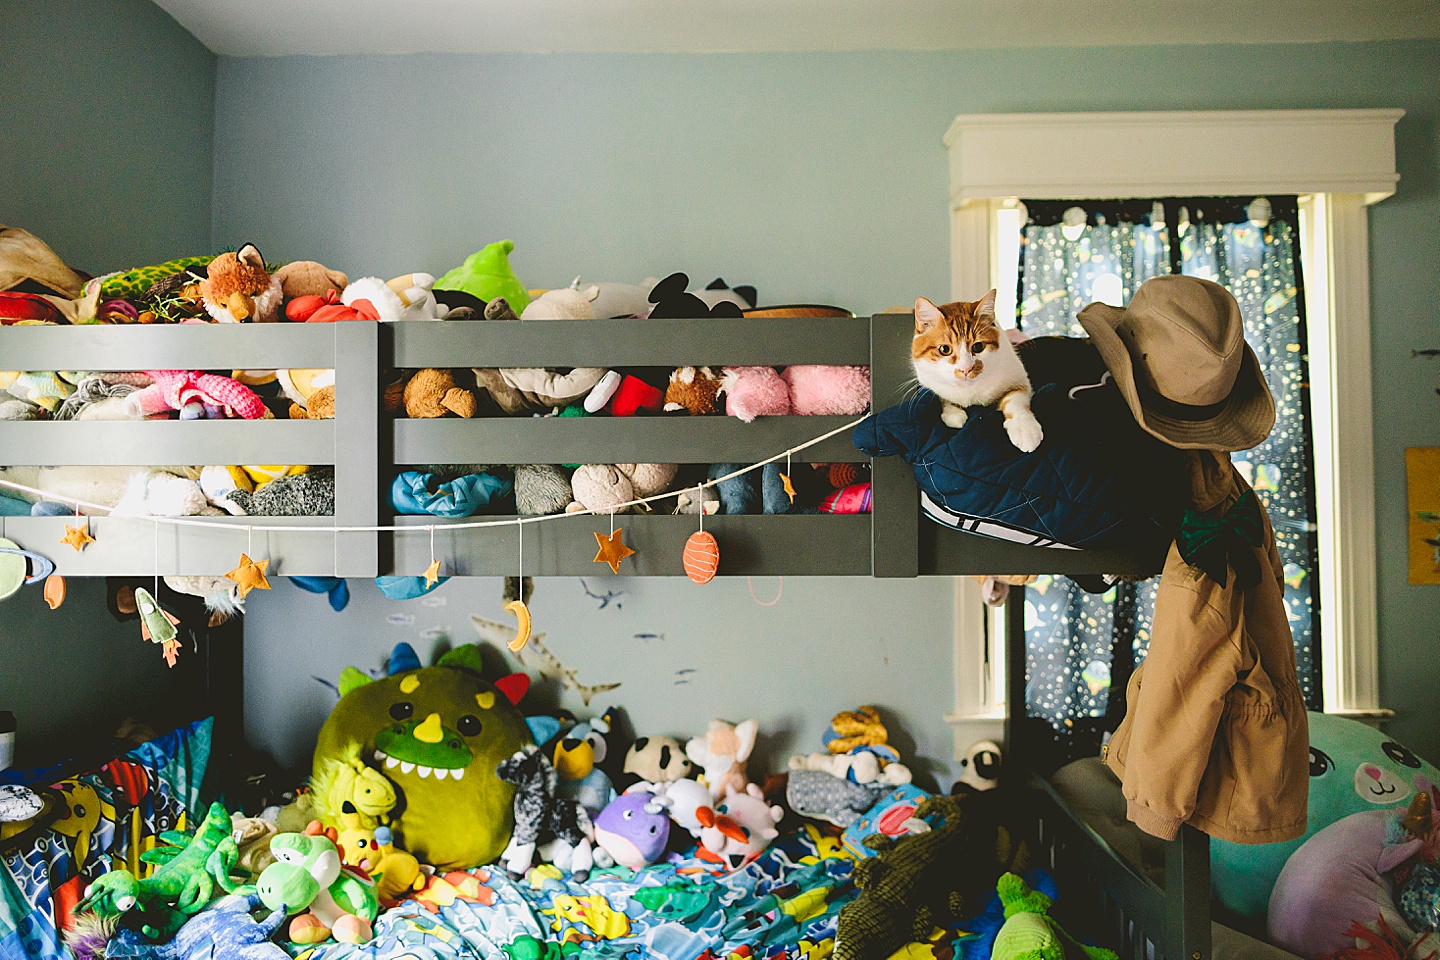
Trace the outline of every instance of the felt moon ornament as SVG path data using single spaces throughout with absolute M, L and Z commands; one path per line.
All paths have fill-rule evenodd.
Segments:
M 706 584 L 714 578 L 718 570 L 719 558 L 719 550 L 718 543 L 713 535 L 706 531 L 697 531 L 688 538 L 683 553 L 683 566 L 688 577 L 697 584 Z
M 51 610 L 58 609 L 64 602 L 66 595 L 66 584 L 63 576 L 53 574 L 46 579 L 43 591 L 43 597 Z
M 523 600 L 517 599 L 507 604 L 505 609 L 515 614 L 518 624 L 516 636 L 508 644 L 508 648 L 513 652 L 518 652 L 526 646 L 530 639 L 532 631 L 532 619 L 527 606 Z

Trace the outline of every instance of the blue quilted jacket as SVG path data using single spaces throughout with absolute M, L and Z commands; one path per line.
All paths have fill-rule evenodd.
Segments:
M 1179 453 L 1138 428 L 1117 389 L 1108 380 L 1103 386 L 1071 388 L 1050 382 L 1036 389 L 1031 407 L 1045 432 L 1040 448 L 1027 455 L 1014 448 L 1003 428 L 1004 415 L 996 408 L 970 408 L 967 423 L 958 431 L 940 422 L 940 399 L 923 387 L 916 396 L 869 418 L 856 428 L 854 444 L 871 456 L 899 455 L 912 465 L 918 485 L 937 504 L 966 518 L 977 518 L 1074 547 L 1159 551 L 1170 542 L 1178 525 L 1182 492 Z

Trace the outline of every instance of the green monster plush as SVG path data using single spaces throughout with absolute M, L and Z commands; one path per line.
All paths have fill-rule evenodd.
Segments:
M 1418 782 L 1440 783 L 1440 771 L 1383 732 L 1355 720 L 1314 712 L 1308 713 L 1310 750 L 1307 832 L 1300 838 L 1280 843 L 1245 845 L 1211 839 L 1212 894 L 1228 909 L 1241 917 L 1261 919 L 1265 916 L 1274 885 L 1289 856 L 1311 836 L 1346 816 L 1366 810 L 1404 807 L 1416 791 Z
M 1116 960 L 1116 954 L 1108 949 L 1084 946 L 1064 931 L 1047 913 L 1053 901 L 1047 895 L 1029 889 L 1021 877 L 1008 872 L 997 881 L 997 891 L 1004 909 L 1005 922 L 995 938 L 991 960 L 1080 960 Z
M 435 282 L 433 289 L 462 291 L 487 302 L 503 296 L 517 315 L 531 302 L 528 292 L 510 266 L 508 256 L 514 249 L 513 241 L 505 240 L 489 244 L 468 258 L 459 266 L 446 273 Z
M 390 675 L 377 681 L 350 667 L 340 678 L 341 699 L 321 729 L 313 761 L 316 772 L 356 754 L 373 763 L 394 783 L 398 801 L 392 814 L 396 845 L 440 870 L 465 869 L 494 861 L 508 845 L 513 825 L 512 807 L 514 788 L 495 777 L 497 765 L 533 740 L 516 705 L 528 688 L 528 676 L 513 673 L 492 684 L 481 677 L 480 651 L 474 644 L 458 647 L 445 654 L 434 666 L 422 668 L 412 648 L 402 642 L 390 656 Z

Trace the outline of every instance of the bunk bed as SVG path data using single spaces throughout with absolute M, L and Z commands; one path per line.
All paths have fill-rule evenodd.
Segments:
M 747 424 L 731 417 L 624 418 L 392 419 L 382 412 L 381 385 L 389 371 L 435 366 L 610 366 L 854 364 L 871 367 L 874 410 L 899 402 L 908 381 L 913 320 L 909 313 L 860 318 L 539 321 L 526 323 L 443 322 L 232 325 L 9 327 L 0 332 L 0 352 L 8 369 L 254 369 L 318 367 L 336 369 L 336 417 L 319 421 L 0 422 L 0 466 L 267 463 L 334 464 L 336 505 L 333 518 L 227 517 L 185 526 L 129 517 L 95 517 L 96 541 L 82 552 L 48 550 L 60 575 L 223 575 L 247 543 L 271 561 L 271 575 L 366 577 L 421 574 L 435 554 L 447 558 L 447 573 L 464 576 L 514 575 L 522 536 L 526 576 L 588 575 L 595 523 L 582 520 L 466 528 L 429 516 L 391 516 L 387 495 L 396 471 L 418 463 L 756 462 L 843 425 L 845 417 L 774 417 Z M 921 520 L 919 493 L 910 466 L 891 456 L 872 462 L 873 513 L 852 515 L 715 516 L 704 523 L 725 546 L 720 575 L 771 575 L 904 577 L 1042 573 L 1150 574 L 1164 558 L 1119 552 L 1045 549 L 981 537 Z M 1040 862 L 1054 870 L 1090 934 L 1128 960 L 1209 960 L 1211 949 L 1208 838 L 1188 826 L 1165 848 L 1163 885 L 1118 853 L 1026 764 L 1026 744 L 1012 714 L 1006 770 L 1033 816 Z M 695 528 L 695 517 L 652 514 L 625 517 L 625 539 L 638 551 L 624 572 L 639 576 L 682 576 L 682 545 Z M 240 730 L 242 649 L 208 657 L 213 705 L 231 730 Z M 1009 704 L 1025 703 L 1024 590 L 1014 589 L 1007 603 Z M 0 517 L 0 535 L 25 545 L 60 541 L 67 517 Z M 865 461 L 844 431 L 795 455 L 806 462 Z

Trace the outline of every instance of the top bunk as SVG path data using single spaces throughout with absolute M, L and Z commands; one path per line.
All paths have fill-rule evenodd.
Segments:
M 405 418 L 385 412 L 383 395 L 394 371 L 433 367 L 646 367 L 820 364 L 869 366 L 874 411 L 902 401 L 914 378 L 910 367 L 911 313 L 861 317 L 749 318 L 136 325 L 10 326 L 0 328 L 0 370 L 207 370 L 334 369 L 334 418 L 311 420 L 0 421 L 0 482 L 13 467 L 281 464 L 334 465 L 334 515 L 319 517 L 213 516 L 175 518 L 94 514 L 86 522 L 95 540 L 79 552 L 59 544 L 74 516 L 2 516 L 0 536 L 51 558 L 62 575 L 220 575 L 234 568 L 239 553 L 269 559 L 272 576 L 419 576 L 438 558 L 445 576 L 514 576 L 528 576 L 569 576 L 594 574 L 595 533 L 609 534 L 609 515 L 510 516 L 485 514 L 459 520 L 393 513 L 389 494 L 397 471 L 420 464 L 754 463 L 773 458 L 801 463 L 869 463 L 873 497 L 869 514 L 706 515 L 702 524 L 722 546 L 718 575 L 873 576 L 1028 574 L 1151 575 L 1164 559 L 1153 551 L 1038 548 L 943 527 L 923 517 L 912 468 L 896 456 L 871 459 L 854 446 L 848 416 L 773 416 L 747 423 L 730 416 Z M 658 512 L 615 516 L 633 555 L 620 567 L 622 575 L 683 576 L 682 553 L 699 517 Z

